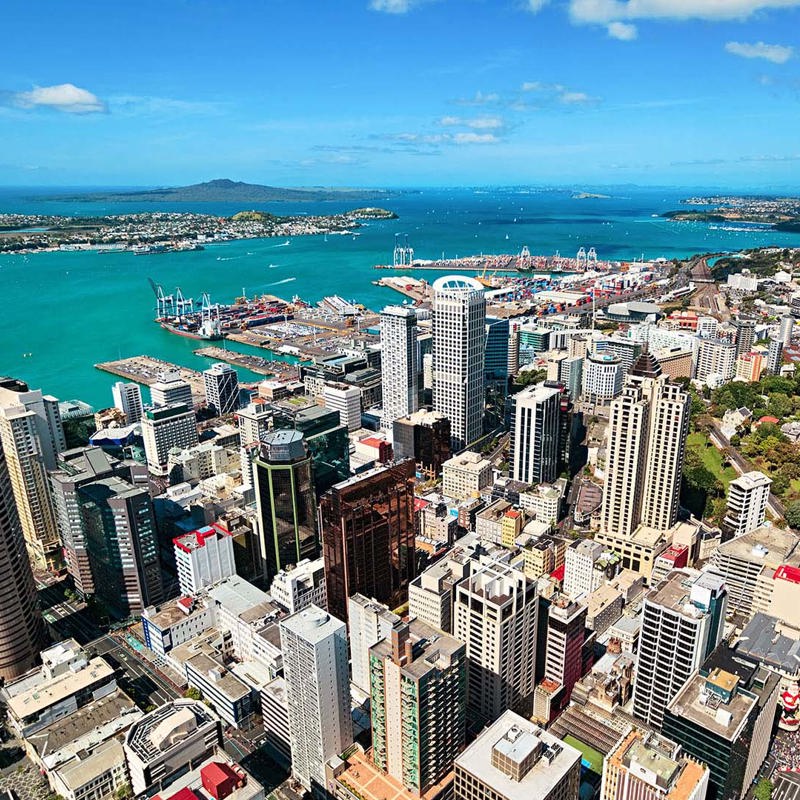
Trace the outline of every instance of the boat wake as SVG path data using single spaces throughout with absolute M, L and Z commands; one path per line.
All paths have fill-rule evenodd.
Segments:
M 290 277 L 268 284 L 266 285 L 269 286 L 275 286 L 288 283 L 296 280 L 296 277 Z
M 222 261 L 222 262 L 239 259 L 242 256 L 228 257 L 224 257 L 218 256 L 216 261 Z
M 283 247 L 290 246 L 292 241 L 288 240 L 284 242 L 270 246 L 274 248 L 279 247 Z
M 279 264 L 274 264 L 270 263 L 268 266 L 269 270 L 270 269 L 276 268 L 282 266 Z

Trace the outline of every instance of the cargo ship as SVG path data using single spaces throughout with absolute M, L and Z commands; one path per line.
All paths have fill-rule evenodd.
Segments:
M 224 335 L 221 330 L 218 321 L 207 321 L 196 327 L 192 321 L 175 321 L 161 320 L 160 324 L 162 328 L 177 335 L 197 340 L 212 341 L 217 341 L 223 339 Z

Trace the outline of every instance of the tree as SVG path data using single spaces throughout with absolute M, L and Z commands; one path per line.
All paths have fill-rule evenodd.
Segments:
M 773 784 L 768 778 L 761 778 L 758 782 L 754 790 L 754 797 L 758 800 L 771 800 L 773 791 Z
M 800 500 L 796 500 L 788 505 L 785 512 L 785 518 L 790 527 L 800 529 Z
M 202 699 L 202 693 L 196 687 L 190 686 L 185 690 L 184 695 L 185 698 L 194 700 L 198 701 Z
M 125 783 L 118 787 L 114 794 L 115 800 L 127 800 L 133 796 L 132 788 L 129 783 Z

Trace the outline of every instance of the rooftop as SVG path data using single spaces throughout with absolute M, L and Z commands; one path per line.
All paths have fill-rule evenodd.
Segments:
M 311 605 L 302 611 L 290 616 L 281 622 L 281 630 L 287 630 L 306 641 L 312 644 L 319 642 L 345 627 L 345 623 L 341 621 L 316 605 Z
M 81 793 L 76 791 L 108 772 L 112 765 L 121 765 L 125 763 L 124 750 L 119 740 L 112 738 L 89 750 L 84 751 L 72 761 L 61 766 L 58 770 L 59 777 L 68 788 L 80 795 Z
M 722 556 L 761 564 L 777 569 L 794 550 L 798 542 L 798 534 L 770 525 L 763 526 L 725 542 L 719 546 L 717 553 Z
M 735 646 L 736 653 L 751 658 L 764 665 L 793 676 L 800 676 L 800 631 L 785 627 L 778 618 L 757 612 L 744 629 Z
M 21 720 L 33 716 L 37 716 L 51 706 L 68 698 L 92 685 L 114 680 L 114 670 L 102 657 L 95 657 L 82 669 L 75 672 L 69 671 L 20 693 L 7 698 L 8 709 L 16 718 Z
M 740 689 L 733 694 L 729 702 L 723 702 L 719 696 L 708 690 L 707 686 L 708 678 L 698 673 L 694 674 L 668 705 L 668 710 L 677 716 L 693 723 L 702 729 L 729 741 L 734 741 L 747 717 L 757 702 L 756 696 Z
M 499 795 L 506 798 L 527 798 L 546 797 L 581 760 L 581 752 L 512 711 L 506 711 L 496 722 L 482 732 L 478 737 L 455 761 L 456 768 L 463 770 L 490 787 Z M 533 756 L 540 746 L 542 750 L 541 756 L 517 781 L 493 764 L 492 754 L 494 750 L 517 763 Z
M 175 747 L 180 747 L 188 736 L 202 726 L 215 723 L 216 718 L 201 702 L 182 699 L 165 704 L 145 716 L 127 731 L 125 745 L 144 762 L 149 762 Z
M 232 615 L 238 616 L 258 605 L 270 602 L 270 596 L 243 578 L 237 575 L 233 575 L 214 585 L 207 590 L 208 597 L 216 605 L 223 608 Z

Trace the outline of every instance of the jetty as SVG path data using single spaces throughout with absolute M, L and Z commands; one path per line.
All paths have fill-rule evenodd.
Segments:
M 205 389 L 203 375 L 198 371 L 147 355 L 139 355 L 122 359 L 94 364 L 95 368 L 148 387 L 157 382 L 161 373 L 167 371 L 173 371 L 178 373 L 182 379 L 189 383 L 193 395 L 196 399 L 205 398 Z
M 293 364 L 287 362 L 267 359 L 260 356 L 244 354 L 214 346 L 207 346 L 194 350 L 195 354 L 246 369 L 259 374 L 276 378 L 283 381 L 292 381 L 297 379 L 297 367 Z

